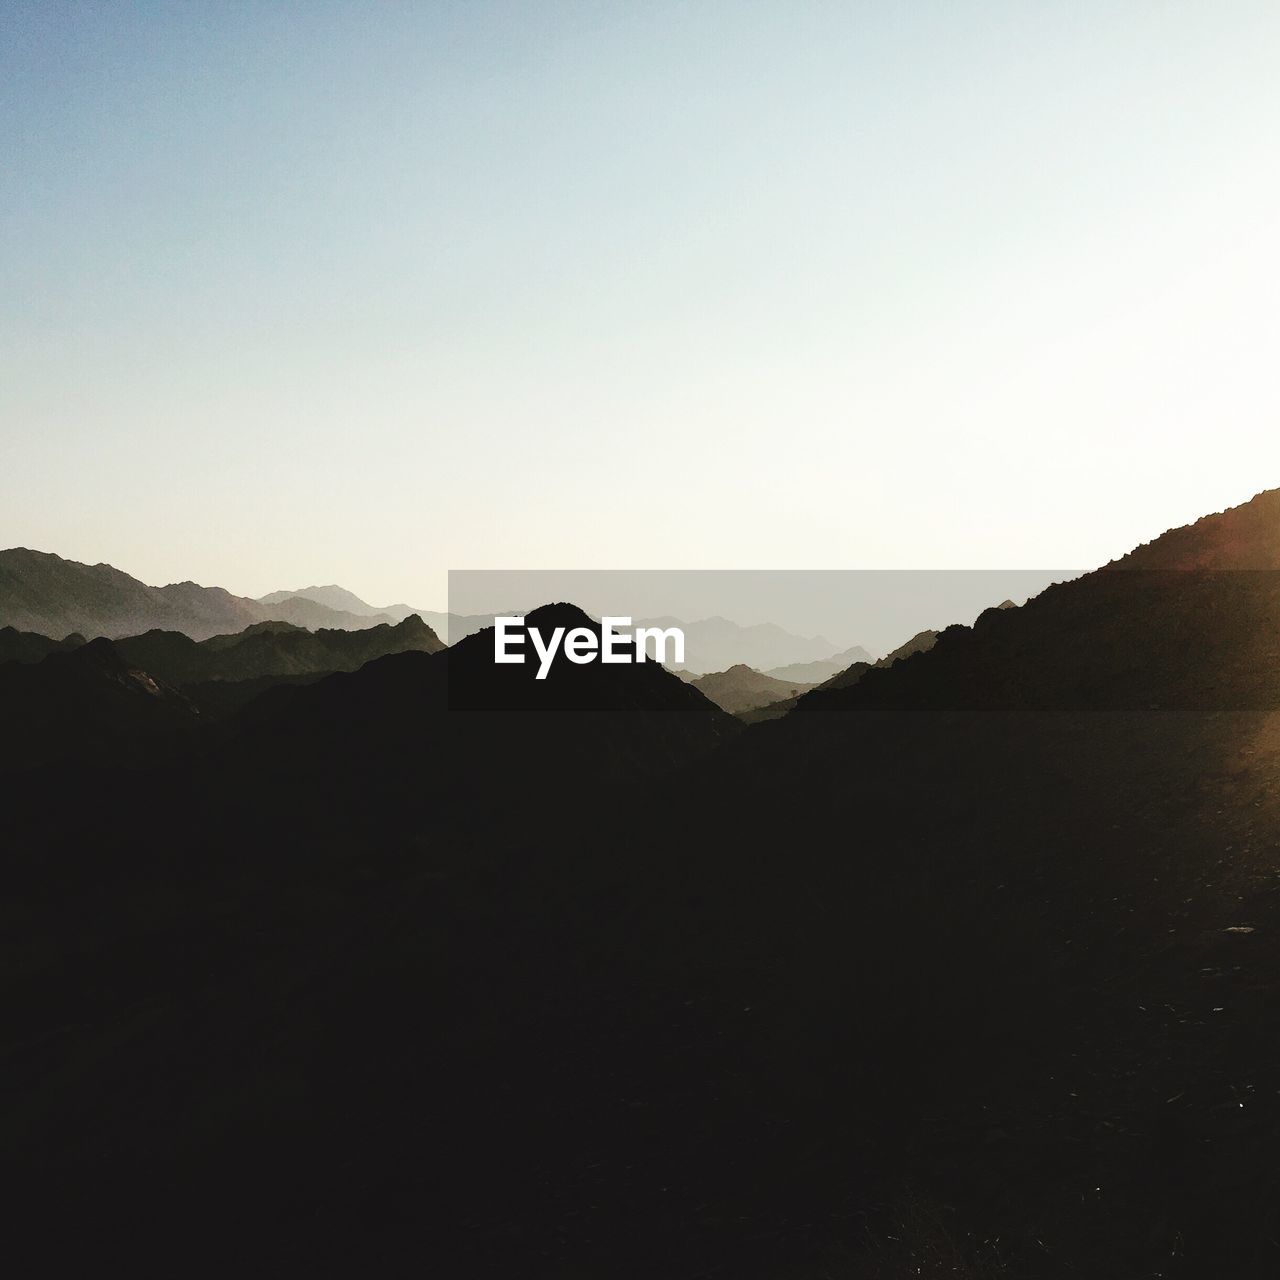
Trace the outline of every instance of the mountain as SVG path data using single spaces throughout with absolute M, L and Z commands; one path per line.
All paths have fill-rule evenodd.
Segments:
M 1280 685 L 1280 591 L 1274 576 L 1280 496 L 1272 492 L 1239 509 L 1168 534 L 1111 567 L 1047 590 L 1019 608 L 987 610 L 972 627 L 946 628 L 928 651 L 800 699 L 793 714 L 751 730 L 716 760 L 702 829 L 735 853 L 736 881 L 707 869 L 685 892 L 730 891 L 717 946 L 724 959 L 733 938 L 758 938 L 761 952 L 795 945 L 770 976 L 796 1003 L 782 1022 L 796 1037 L 796 1050 L 850 1065 L 868 1051 L 882 1061 L 862 1087 L 881 1104 L 917 1106 L 905 1181 L 943 1216 L 950 1239 L 1001 1239 L 1001 1265 L 1010 1275 L 1105 1273 L 1111 1258 L 1122 1274 L 1256 1276 L 1275 1262 L 1275 1096 L 1266 1084 L 1280 1046 L 1280 1013 L 1265 995 L 1280 978 L 1280 955 L 1270 926 L 1280 901 L 1270 852 L 1280 847 Z M 805 796 L 804 814 L 761 807 L 737 818 L 734 799 L 764 791 Z M 866 1116 L 840 1106 L 825 1121 L 855 1137 Z M 788 876 L 767 856 L 785 847 Z M 891 955 L 892 979 L 873 977 Z
M 424 611 L 421 616 L 445 642 L 452 645 L 461 640 L 493 625 L 493 615 L 486 614 L 470 615 Z M 520 616 L 524 611 L 508 611 L 507 616 Z M 393 606 L 399 608 L 404 606 Z
M 721 671 L 736 665 L 746 665 L 758 671 L 828 658 L 836 651 L 836 646 L 822 637 L 803 637 L 795 635 L 772 623 L 743 626 L 720 616 L 689 622 L 670 616 L 635 619 L 634 626 L 682 628 L 685 638 L 685 668 L 699 674 Z
M 718 706 L 732 714 L 738 715 L 798 694 L 810 686 L 788 682 L 756 671 L 740 663 L 723 672 L 705 675 L 692 680 L 692 685 Z
M 1187 526 L 1169 532 L 1149 543 L 1144 544 L 1107 566 L 1107 570 L 1188 571 L 1268 571 L 1280 568 L 1280 489 L 1260 493 L 1249 502 L 1223 512 L 1206 516 Z
M 259 603 L 269 606 L 299 598 L 303 598 L 322 605 L 329 609 L 354 615 L 371 617 L 387 611 L 374 608 L 353 593 L 335 584 L 325 586 L 316 586 L 287 591 L 283 590 L 273 592 L 259 598 Z
M 152 758 L 154 751 L 182 742 L 195 728 L 199 713 L 182 695 L 133 666 L 104 638 L 66 650 L 56 650 L 36 663 L 6 663 L 0 667 L 0 719 L 5 731 L 0 740 L 0 769 L 27 769 L 54 761 L 75 760 L 136 764 Z
M 811 662 L 795 663 L 771 669 L 763 673 L 780 681 L 801 684 L 817 684 L 828 679 L 856 663 L 871 663 L 875 661 L 871 653 L 861 646 L 853 646 L 829 657 Z
M 252 750 L 276 759 L 345 758 L 347 743 L 360 741 L 370 748 L 358 770 L 420 768 L 429 760 L 431 770 L 467 793 L 482 783 L 495 747 L 505 733 L 521 763 L 520 793 L 548 771 L 614 778 L 660 773 L 705 753 L 737 733 L 738 724 L 698 692 L 652 660 L 622 665 L 555 663 L 544 680 L 536 679 L 537 663 L 495 665 L 491 627 L 436 652 L 396 654 L 308 687 L 281 689 L 255 705 L 251 722 Z M 548 634 L 556 628 L 584 627 L 600 636 L 600 626 L 574 605 L 553 603 L 528 613 L 525 624 Z M 448 753 L 441 752 L 437 732 L 424 726 L 448 724 Z M 418 789 L 434 785 L 421 775 Z M 537 748 L 521 749 L 525 740 Z
M 56 641 L 35 632 L 21 632 L 12 627 L 0 627 L 0 663 L 12 661 L 27 663 L 37 662 L 52 653 L 76 648 L 85 643 L 85 637 L 75 632 L 62 639 Z
M 739 664 L 761 670 L 766 666 L 789 663 L 797 669 L 806 664 L 834 663 L 824 675 L 807 677 L 769 672 L 784 680 L 791 679 L 797 683 L 814 683 L 862 658 L 870 659 L 869 653 L 857 646 L 833 657 L 835 646 L 821 637 L 799 637 L 773 624 L 742 626 L 719 616 L 690 623 L 668 616 L 635 620 L 635 626 L 682 627 L 686 638 L 686 668 L 697 673 L 708 673 Z M 416 612 L 446 643 L 453 644 L 492 625 L 492 614 L 467 615 L 419 609 L 401 604 L 375 608 L 347 589 L 335 585 L 276 591 L 260 598 L 256 603 L 272 610 L 272 615 L 311 628 L 340 625 L 351 628 L 359 618 L 382 622 L 397 621 Z M 311 611 L 315 608 L 341 613 L 342 622 L 320 620 Z
M 265 619 L 288 622 L 300 628 L 311 630 L 331 629 L 358 630 L 377 625 L 392 625 L 402 619 L 388 613 L 366 614 L 333 609 L 300 596 L 286 599 L 270 606 L 256 603 Z
M 485 633 L 437 653 L 396 653 L 303 687 L 274 687 L 206 738 L 126 768 L 115 753 L 0 778 L 5 826 L 0 1058 L 11 1258 L 29 1237 L 45 1273 L 66 1255 L 182 1258 L 184 1275 L 228 1275 L 251 1252 L 290 1274 L 399 1274 L 430 1260 L 444 1275 L 774 1280 L 786 1276 L 1146 1276 L 1246 1280 L 1275 1273 L 1280 1232 L 1280 929 L 1280 684 L 1280 595 L 1265 547 L 1274 494 L 1221 521 L 1154 541 L 1150 565 L 1114 565 L 917 642 L 915 653 L 802 697 L 792 715 L 746 728 L 658 665 L 495 668 Z M 578 609 L 552 604 L 529 620 L 547 626 L 590 625 Z M 81 648 L 0 678 L 79 658 Z
M 469 615 L 427 610 L 401 603 L 378 607 L 370 605 L 352 592 L 337 585 L 329 585 L 274 592 L 260 598 L 258 603 L 271 609 L 273 616 L 284 617 L 303 626 L 350 626 L 349 622 L 316 622 L 314 618 L 326 616 L 311 612 L 317 605 L 320 610 L 339 612 L 344 619 L 366 618 L 373 622 L 398 622 L 412 615 L 420 616 L 446 644 L 452 644 L 493 624 L 493 615 Z
M 887 669 L 902 660 L 930 650 L 936 644 L 939 633 L 933 630 L 925 630 L 917 634 L 882 658 L 872 663 L 857 663 L 831 677 L 820 685 L 820 689 L 845 688 L 857 683 L 867 671 L 874 669 Z M 1003 604 L 995 607 L 1002 609 L 1010 606 Z
M 269 606 L 222 590 L 189 582 L 152 587 L 107 564 L 86 565 L 43 552 L 14 548 L 0 552 L 0 625 L 61 639 L 73 633 L 112 638 L 134 635 L 153 629 L 177 631 L 199 640 L 221 633 L 237 632 L 254 623 L 277 619 L 314 629 L 324 627 L 354 629 L 401 620 L 335 610 L 308 600 L 286 600 Z
M 172 685 L 185 686 L 196 682 L 256 680 L 263 677 L 292 676 L 353 670 L 376 658 L 409 650 L 434 653 L 445 646 L 420 618 L 412 616 L 395 625 L 382 623 L 360 630 L 327 629 L 313 632 L 282 622 L 258 623 L 236 634 L 214 636 L 199 642 L 177 632 L 155 630 L 115 642 L 122 657 Z
M 259 598 L 259 604 L 277 609 L 294 609 L 300 612 L 296 616 L 305 616 L 302 612 L 307 604 L 317 604 L 338 614 L 350 617 L 364 617 L 376 622 L 398 622 L 415 614 L 423 618 L 443 639 L 449 635 L 448 620 L 455 616 L 435 612 L 400 603 L 379 607 L 372 606 L 349 590 L 334 584 L 326 586 L 317 586 L 288 591 L 276 591 Z M 492 622 L 490 618 L 479 622 L 475 629 Z M 463 631 L 459 630 L 456 638 L 461 638 Z
M 757 723 L 781 717 L 793 710 L 805 692 L 849 687 L 858 682 L 870 670 L 887 668 L 899 661 L 920 652 L 927 652 L 936 642 L 939 633 L 933 630 L 924 630 L 884 657 L 874 662 L 856 661 L 820 683 L 810 687 L 799 695 L 791 695 L 744 710 L 743 717 L 748 723 Z M 1012 602 L 1006 602 L 996 607 L 1002 609 L 1013 607 Z

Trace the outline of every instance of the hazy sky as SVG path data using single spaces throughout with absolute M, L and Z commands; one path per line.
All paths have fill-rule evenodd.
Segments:
M 1280 6 L 1275 0 L 745 3 L 56 3 L 0 5 L 0 541 L 111 562 L 155 584 L 188 577 L 247 593 L 337 580 L 375 602 L 442 603 L 447 568 L 988 568 L 1096 565 L 1162 530 L 1280 483 Z

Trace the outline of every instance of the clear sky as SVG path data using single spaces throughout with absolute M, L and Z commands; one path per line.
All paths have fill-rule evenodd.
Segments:
M 1280 12 L 1275 0 L 1087 0 L 669 3 L 75 3 L 7 1 L 0 8 L 0 541 L 117 565 L 154 584 L 188 578 L 249 594 L 336 580 L 375 602 L 442 603 L 448 568 L 1089 568 L 1174 525 L 1280 484 Z

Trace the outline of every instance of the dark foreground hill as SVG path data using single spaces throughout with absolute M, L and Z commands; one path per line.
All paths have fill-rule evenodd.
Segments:
M 445 645 L 420 618 L 412 616 L 394 625 L 380 624 L 361 630 L 324 629 L 313 632 L 287 623 L 273 622 L 255 624 L 236 634 L 215 636 L 198 642 L 178 632 L 153 631 L 116 641 L 116 648 L 130 661 L 172 684 L 181 686 L 206 681 L 242 681 L 277 676 L 293 676 L 354 670 L 375 658 L 402 651 L 439 652 Z
M 1078 1276 L 1254 1277 L 1275 1273 L 1280 1159 L 1280 934 L 1276 927 L 1280 841 L 1280 597 L 1264 519 L 1244 514 L 1259 537 L 1189 551 L 1216 557 L 1211 571 L 1112 567 L 942 634 L 932 649 L 805 699 L 790 716 L 747 730 L 657 666 L 557 668 L 543 687 L 523 668 L 492 669 L 486 635 L 442 654 L 405 653 L 256 701 L 212 748 L 143 771 L 101 765 L 27 775 L 3 795 L 11 840 L 5 866 L 1 1147 L 12 1182 L 10 1256 L 33 1234 L 44 1265 L 65 1252 L 163 1261 L 184 1273 L 609 1277 Z M 582 626 L 582 615 L 556 605 L 540 621 Z
M 140 732 L 149 717 L 169 724 L 173 707 L 181 705 L 181 718 L 194 724 L 225 719 L 268 690 L 284 684 L 306 683 L 337 671 L 351 671 L 378 657 L 404 652 L 437 653 L 445 646 L 417 616 L 395 625 L 380 624 L 361 631 L 332 630 L 311 632 L 279 622 L 257 623 L 238 633 L 196 641 L 178 632 L 155 631 L 111 642 L 101 639 L 86 646 L 82 635 L 56 641 L 34 634 L 0 629 L 0 713 L 7 727 L 6 756 L 15 767 L 30 767 L 54 759 L 92 756 L 102 748 L 104 734 L 128 748 L 135 762 L 143 748 L 156 749 L 156 735 Z M 166 720 L 154 707 L 164 707 Z M 132 700 L 120 698 L 126 689 Z
M 158 752 L 186 746 L 195 731 L 199 714 L 187 698 L 126 660 L 108 640 L 100 639 L 70 649 L 53 651 L 40 662 L 0 664 L 0 769 L 25 770 L 49 761 L 73 759 L 98 764 L 130 762 L 140 764 L 155 757 Z
M 85 643 L 85 637 L 75 632 L 58 641 L 37 633 L 19 631 L 11 626 L 0 627 L 0 663 L 9 662 L 31 663 L 40 661 L 51 653 L 73 649 Z
M 237 750 L 262 759 L 260 768 L 306 774 L 334 768 L 344 775 L 406 776 L 411 796 L 432 782 L 419 771 L 427 767 L 481 794 L 491 791 L 496 801 L 550 785 L 563 798 L 576 784 L 658 775 L 702 757 L 738 733 L 738 724 L 699 693 L 653 661 L 621 665 L 555 663 L 544 680 L 535 679 L 536 664 L 494 666 L 493 628 L 486 628 L 437 653 L 399 653 L 310 687 L 280 689 L 247 709 Z M 546 632 L 583 626 L 599 636 L 599 626 L 574 605 L 547 605 L 528 614 L 526 624 Z M 364 744 L 353 759 L 352 743 Z
M 857 660 L 837 671 L 815 686 L 803 687 L 788 696 L 760 703 L 743 711 L 742 718 L 748 723 L 760 723 L 782 717 L 793 710 L 805 693 L 847 688 L 859 682 L 866 673 L 874 669 L 884 669 L 892 666 L 897 662 L 918 653 L 927 652 L 936 643 L 938 632 L 925 629 L 879 660 Z M 997 607 L 1001 609 L 1014 606 L 1007 602 Z

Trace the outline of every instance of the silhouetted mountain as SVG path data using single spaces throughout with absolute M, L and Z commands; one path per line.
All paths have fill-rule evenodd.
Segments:
M 758 723 L 779 718 L 793 710 L 805 692 L 845 688 L 857 683 L 867 671 L 878 668 L 884 669 L 903 659 L 932 648 L 939 633 L 931 629 L 919 633 L 884 657 L 874 662 L 857 661 L 820 683 L 799 694 L 760 704 L 743 712 L 741 717 L 748 723 Z M 1011 602 L 1006 601 L 997 608 L 1013 607 Z
M 248 709 L 245 750 L 268 757 L 264 769 L 283 760 L 291 773 L 320 759 L 348 759 L 349 743 L 364 743 L 359 771 L 442 769 L 450 785 L 483 786 L 494 750 L 511 749 L 520 761 L 522 794 L 547 774 L 613 779 L 664 772 L 711 750 L 739 728 L 734 720 L 657 663 L 646 661 L 623 665 L 555 663 L 544 681 L 536 678 L 537 663 L 494 665 L 492 627 L 433 654 L 402 653 L 310 686 L 276 690 Z M 600 635 L 599 625 L 571 604 L 541 606 L 526 616 L 526 624 L 549 635 L 555 628 L 585 627 Z M 423 726 L 447 716 L 448 749 Z M 419 774 L 418 788 L 432 785 Z
M 432 653 L 445 647 L 432 630 L 415 615 L 396 625 L 380 624 L 361 630 L 322 630 L 313 632 L 282 622 L 258 623 L 237 634 L 214 636 L 199 643 L 177 632 L 153 631 L 116 641 L 117 648 L 127 660 L 175 686 L 185 686 L 196 682 L 257 680 L 261 677 L 294 676 L 353 670 L 378 657 L 410 650 Z
M 477 614 L 470 615 L 424 611 L 420 615 L 446 643 L 452 645 L 465 638 L 493 625 L 493 615 Z M 500 616 L 519 616 L 523 611 L 508 611 Z
M 972 627 L 947 628 L 929 651 L 801 699 L 794 714 L 750 732 L 715 762 L 720 780 L 704 794 L 717 812 L 716 839 L 761 850 L 786 842 L 791 874 L 735 881 L 732 935 L 805 939 L 776 978 L 799 999 L 787 1025 L 834 1026 L 856 1010 L 858 1044 L 895 1045 L 894 1059 L 915 1064 L 899 1089 L 883 1081 L 880 1098 L 927 1099 L 911 1142 L 911 1184 L 986 1239 L 999 1235 L 1010 1274 L 1097 1273 L 1250 1276 L 1269 1270 L 1274 1254 L 1277 1099 L 1260 1085 L 1280 1049 L 1280 1012 L 1258 994 L 1280 978 L 1280 949 L 1257 941 L 1276 911 L 1276 881 L 1262 850 L 1280 846 L 1276 666 L 1280 653 L 1280 579 L 1265 564 L 1276 494 L 1154 541 L 1127 572 L 1107 569 L 1049 589 L 1020 608 L 987 610 Z M 753 812 L 749 828 L 722 818 L 732 797 L 762 790 L 806 796 L 801 840 L 796 813 Z M 892 955 L 892 980 L 869 977 Z M 832 1063 L 857 1052 L 851 1041 Z
M 104 762 L 0 777 L 7 841 L 1 1048 L 10 1258 L 28 1232 L 46 1272 L 62 1252 L 182 1260 L 183 1274 L 230 1275 L 251 1253 L 284 1274 L 399 1274 L 424 1263 L 450 1276 L 771 1279 L 828 1275 L 1164 1276 L 1172 1280 L 1248 1280 L 1274 1273 L 1280 1227 L 1279 934 L 1280 764 L 1280 585 L 1255 560 L 1275 494 L 1252 509 L 1152 544 L 1155 567 L 1102 570 L 940 634 L 932 646 L 801 699 L 793 715 L 746 729 L 656 664 L 495 668 L 485 633 L 438 653 L 398 653 L 305 687 L 271 689 L 196 750 L 143 772 Z M 0 682 L 78 658 L 93 647 L 0 669 Z M 589 625 L 580 611 L 558 604 L 529 617 L 535 625 Z
M 276 618 L 314 629 L 324 627 L 356 629 L 399 620 L 334 611 L 312 601 L 288 600 L 271 606 L 233 595 L 223 589 L 187 582 L 152 588 L 107 564 L 88 566 L 47 553 L 15 548 L 0 552 L 0 624 L 60 639 L 72 633 L 113 638 L 136 635 L 154 629 L 178 631 L 198 640 L 222 633 L 237 632 L 254 623 Z
M 1152 542 L 1143 545 L 1109 565 L 1107 569 L 1136 569 L 1152 571 L 1221 570 L 1274 570 L 1280 567 L 1280 489 L 1257 494 L 1250 502 L 1223 512 L 1206 516 L 1192 524 L 1169 532 Z
M 103 763 L 138 762 L 194 729 L 198 713 L 186 698 L 124 660 L 109 640 L 99 639 L 65 651 L 54 652 L 36 663 L 11 663 L 0 666 L 0 722 L 5 728 L 0 740 L 0 769 L 26 769 L 53 761 L 72 759 Z
M 835 689 L 848 687 L 858 682 L 868 670 L 885 669 L 918 653 L 928 652 L 937 641 L 939 633 L 933 630 L 926 630 L 919 633 L 884 657 L 872 663 L 856 663 L 819 685 L 819 689 Z M 1007 606 L 1003 604 L 996 608 L 1003 609 Z
M 46 636 L 31 632 L 21 632 L 11 627 L 0 627 L 0 663 L 11 661 L 27 663 L 39 661 L 51 653 L 76 648 L 85 643 L 85 637 L 75 632 L 60 640 L 53 640 Z
M 738 715 L 798 694 L 811 686 L 780 680 L 740 664 L 722 672 L 710 674 L 693 679 L 691 683 L 713 702 L 729 713 Z

